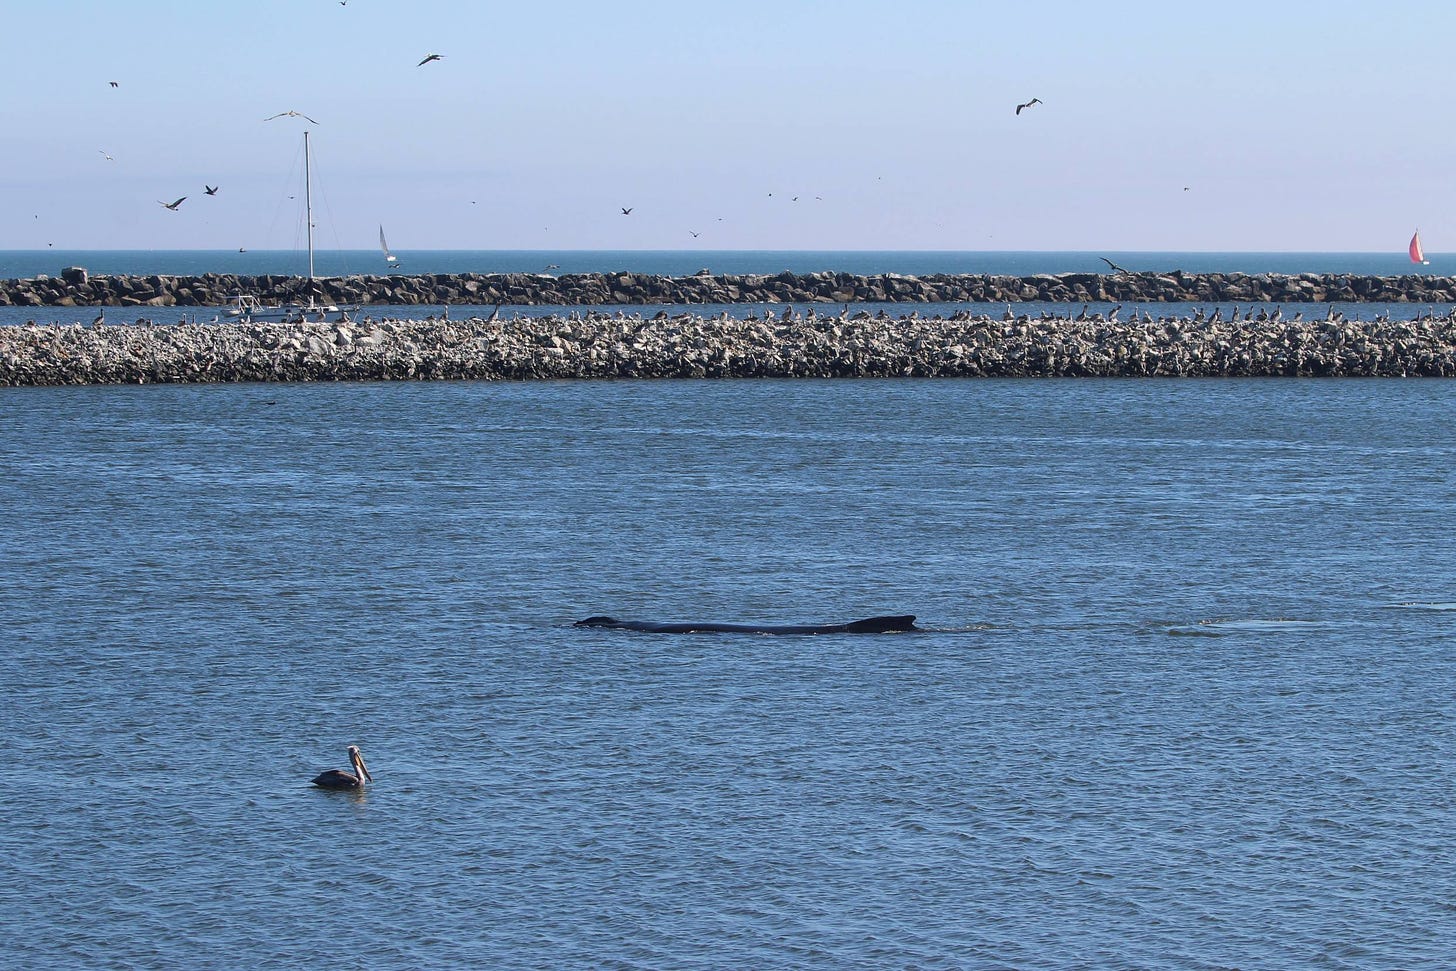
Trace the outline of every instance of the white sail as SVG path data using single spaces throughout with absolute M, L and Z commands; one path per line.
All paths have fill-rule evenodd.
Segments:
M 394 262 L 398 259 L 390 251 L 387 244 L 383 228 L 381 223 L 379 230 L 379 236 L 380 246 L 387 262 Z

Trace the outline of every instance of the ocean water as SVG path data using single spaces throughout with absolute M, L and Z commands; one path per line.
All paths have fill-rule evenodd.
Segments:
M 0 390 L 0 631 L 0 915 L 7 966 L 34 968 L 297 967 L 321 958 L 376 968 L 1440 968 L 1456 953 L 1451 824 L 1456 808 L 1456 557 L 1447 538 L 1456 494 L 1449 386 L 1419 381 L 838 381 L 169 386 Z M 685 620 L 828 621 L 914 612 L 925 633 L 863 636 L 652 635 L 571 627 L 588 614 Z M 363 794 L 324 793 L 307 784 L 359 743 L 376 780 Z

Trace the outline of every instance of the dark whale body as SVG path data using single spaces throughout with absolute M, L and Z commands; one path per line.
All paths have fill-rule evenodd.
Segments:
M 628 630 L 657 633 L 698 633 L 709 632 L 775 634 L 819 634 L 850 633 L 861 634 L 912 631 L 921 630 L 914 625 L 915 615 L 895 615 L 874 617 L 841 624 L 813 625 L 766 625 L 711 623 L 663 623 L 642 621 L 622 620 L 606 616 L 595 616 L 576 622 L 573 626 Z

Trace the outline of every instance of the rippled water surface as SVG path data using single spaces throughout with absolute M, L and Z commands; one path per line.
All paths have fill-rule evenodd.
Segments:
M 1274 380 L 536 383 L 27 389 L 0 391 L 0 808 L 0 962 L 20 967 L 294 967 L 331 955 L 364 967 L 633 968 L 1439 968 L 1455 953 L 1456 576 L 1451 385 L 1443 382 Z M 572 628 L 572 620 L 603 613 L 650 619 L 809 622 L 915 612 L 926 633 L 864 636 L 656 635 Z M 324 793 L 307 784 L 359 743 L 377 780 L 363 795 Z

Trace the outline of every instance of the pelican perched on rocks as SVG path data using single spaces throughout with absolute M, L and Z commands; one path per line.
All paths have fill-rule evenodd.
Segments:
M 349 791 L 362 789 L 366 781 L 373 782 L 372 777 L 363 760 L 358 746 L 350 745 L 347 749 L 349 759 L 355 771 L 351 773 L 345 770 L 333 769 L 322 773 L 311 780 L 313 785 L 324 789 Z

